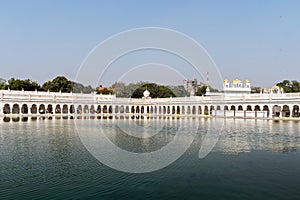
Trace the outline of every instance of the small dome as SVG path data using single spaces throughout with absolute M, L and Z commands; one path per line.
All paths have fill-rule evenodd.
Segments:
M 228 83 L 229 82 L 226 78 L 224 81 L 224 83 Z
M 275 85 L 271 88 L 275 89 L 279 89 L 279 86 Z
M 147 97 L 145 98 L 149 97 L 150 93 L 147 89 L 143 92 L 144 97 Z
M 242 81 L 238 79 L 234 79 L 236 80 L 233 80 L 233 84 L 238 83 L 242 83 Z
M 247 84 L 251 82 L 248 80 L 245 81 L 246 85 Z

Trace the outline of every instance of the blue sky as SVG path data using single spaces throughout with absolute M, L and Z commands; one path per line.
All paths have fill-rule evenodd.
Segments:
M 206 49 L 217 65 L 223 78 L 232 79 L 236 78 L 249 79 L 255 85 L 259 85 L 263 87 L 270 87 L 275 83 L 284 79 L 300 79 L 300 1 L 289 0 L 285 1 L 267 0 L 262 1 L 214 0 L 177 1 L 173 0 L 157 1 L 140 1 L 126 0 L 122 1 L 62 0 L 27 1 L 0 0 L 0 77 L 7 79 L 11 77 L 32 79 L 42 83 L 53 78 L 58 75 L 63 75 L 74 80 L 79 67 L 85 58 L 96 45 L 111 36 L 125 30 L 143 27 L 162 27 L 176 30 L 192 37 Z M 199 78 L 191 76 L 186 78 Z

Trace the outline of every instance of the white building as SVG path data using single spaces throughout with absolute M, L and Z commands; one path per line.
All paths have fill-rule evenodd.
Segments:
M 225 95 L 234 96 L 238 96 L 249 95 L 251 92 L 251 85 L 249 80 L 246 80 L 245 83 L 238 79 L 233 80 L 231 83 L 226 79 L 227 80 L 224 80 L 223 90 Z

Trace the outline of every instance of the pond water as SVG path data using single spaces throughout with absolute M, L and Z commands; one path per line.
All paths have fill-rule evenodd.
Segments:
M 205 137 L 209 131 L 218 131 L 221 127 L 214 128 L 215 119 L 206 119 L 156 120 L 156 126 L 161 128 L 156 134 L 149 132 L 149 137 L 141 138 L 126 134 L 125 129 L 137 129 L 141 126 L 148 127 L 142 134 L 146 134 L 153 128 L 141 120 L 59 120 L 38 120 L 28 122 L 4 122 L 0 121 L 0 199 L 172 199 L 294 199 L 300 199 L 300 121 L 277 121 L 242 119 L 222 119 L 221 133 L 216 144 L 208 155 L 201 159 L 199 157 L 199 150 L 205 141 Z M 186 124 L 193 125 L 196 130 L 195 134 L 189 132 L 190 129 L 184 129 L 185 132 L 179 135 L 179 141 L 186 141 L 192 138 L 192 143 L 179 159 L 164 168 L 148 173 L 128 173 L 116 170 L 98 161 L 94 155 L 89 152 L 83 137 L 91 134 L 88 127 L 96 127 L 113 143 L 119 147 L 128 151 L 139 153 L 155 151 L 171 143 L 181 126 L 185 127 Z M 114 157 L 113 160 L 118 160 L 122 157 Z M 86 130 L 79 134 L 78 130 Z

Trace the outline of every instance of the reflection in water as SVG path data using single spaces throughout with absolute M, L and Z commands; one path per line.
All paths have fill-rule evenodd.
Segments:
M 172 141 L 180 126 L 189 126 L 190 128 L 183 129 L 179 136 L 183 142 L 187 136 L 191 137 L 191 130 L 198 126 L 197 133 L 194 142 L 199 148 L 209 141 L 204 141 L 206 136 L 216 140 L 216 145 L 211 145 L 214 147 L 212 151 L 234 154 L 244 152 L 249 152 L 255 150 L 265 150 L 275 152 L 291 152 L 300 149 L 300 121 L 294 121 L 259 120 L 251 119 L 234 119 L 212 118 L 184 118 L 180 119 L 162 119 L 136 120 L 126 119 L 104 120 L 95 120 L 75 119 L 79 129 L 82 128 L 88 131 L 93 132 L 99 128 L 104 132 L 106 137 L 119 147 L 126 150 L 136 152 L 147 152 L 157 150 Z M 46 124 L 51 122 L 52 118 L 23 117 L 19 118 L 0 117 L 1 122 L 17 122 L 13 126 L 22 126 L 22 123 L 28 122 L 27 127 L 34 126 L 41 120 L 45 120 Z M 60 123 L 62 118 L 58 117 L 52 123 Z M 74 124 L 73 120 L 65 120 L 69 123 Z
M 157 126 L 160 122 L 165 124 L 157 134 L 150 137 L 142 138 L 130 136 L 115 125 L 119 123 L 125 123 L 124 126 L 130 126 L 134 124 L 141 126 L 148 126 L 149 124 L 131 119 L 113 120 L 78 120 L 78 126 L 85 129 L 88 136 L 91 129 L 96 126 L 105 132 L 105 137 L 121 148 L 134 152 L 144 152 L 155 151 L 170 143 L 181 126 L 199 125 L 195 136 L 188 131 L 193 129 L 186 129 L 179 136 L 178 146 L 193 137 L 194 141 L 189 149 L 177 160 L 166 168 L 151 173 L 141 174 L 133 174 L 123 173 L 112 169 L 100 163 L 88 152 L 77 134 L 74 120 L 34 119 L 29 118 L 28 121 L 6 122 L 2 119 L 0 123 L 0 199 L 143 199 L 186 199 L 187 195 L 191 199 L 277 199 L 298 199 L 300 194 L 300 174 L 299 170 L 300 162 L 299 154 L 292 152 L 300 150 L 300 128 L 298 122 L 290 121 L 274 121 L 231 119 L 188 119 L 157 121 Z M 217 143 L 212 152 L 203 159 L 199 159 L 197 155 L 209 130 L 220 130 L 220 123 L 224 128 Z
M 234 153 L 247 152 L 255 150 L 264 150 L 276 152 L 296 151 L 296 150 L 300 149 L 300 127 L 298 121 L 282 121 L 254 120 L 232 119 L 227 119 L 223 121 L 225 121 L 223 133 L 215 149 L 217 151 L 228 153 Z

